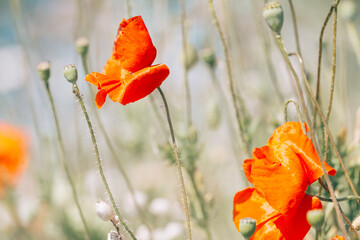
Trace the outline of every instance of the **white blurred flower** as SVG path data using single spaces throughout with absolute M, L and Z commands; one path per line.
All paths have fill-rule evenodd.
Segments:
M 129 192 L 127 192 L 124 197 L 124 202 L 123 200 L 124 207 L 124 211 L 129 214 L 134 215 L 136 214 L 136 207 L 134 203 L 134 196 Z M 145 193 L 141 191 L 135 191 L 135 198 L 136 202 L 140 207 L 144 206 L 147 201 L 147 197 Z
M 181 235 L 183 235 L 183 225 L 177 222 L 171 222 L 167 224 L 165 228 L 161 229 L 156 229 L 153 231 L 153 235 L 154 239 L 159 240 L 171 240 Z
M 24 84 L 25 77 L 24 64 L 24 56 L 21 50 L 21 47 L 17 45 L 10 45 L 0 48 L 0 92 L 6 92 L 18 88 Z
M 136 230 L 136 235 L 139 240 L 150 240 L 150 233 L 149 229 L 146 226 L 142 225 Z
M 108 204 L 101 200 L 98 200 L 95 205 L 97 215 L 103 220 L 106 221 L 115 220 L 114 217 L 114 212 L 112 208 Z
M 170 201 L 168 199 L 164 198 L 156 198 L 150 203 L 149 210 L 150 212 L 156 215 L 163 215 L 169 213 L 169 212 L 171 205 Z

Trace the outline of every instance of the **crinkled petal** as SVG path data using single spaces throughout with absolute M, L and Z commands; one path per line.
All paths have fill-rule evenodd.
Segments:
M 121 104 L 125 105 L 129 103 L 134 102 L 143 98 L 153 92 L 156 88 L 160 86 L 162 82 L 166 79 L 170 72 L 167 66 L 162 64 L 145 68 L 135 73 L 129 75 L 124 81 L 124 87 L 122 91 L 118 100 Z
M 254 188 L 247 188 L 237 193 L 234 197 L 233 204 L 233 220 L 236 227 L 239 231 L 239 225 L 240 219 L 244 218 L 249 217 L 255 220 L 257 225 L 259 225 L 269 220 L 269 219 L 276 218 L 280 216 L 280 214 L 268 204 L 264 196 L 259 191 Z
M 346 239 L 342 236 L 336 235 L 334 237 L 329 240 L 344 240 Z
M 96 95 L 95 100 L 96 105 L 99 110 L 103 105 L 105 103 L 107 94 L 105 90 L 101 89 Z
M 132 72 L 136 72 L 143 68 L 148 67 L 152 64 L 155 59 L 156 55 L 156 49 L 153 44 L 147 29 L 143 21 L 141 16 L 136 16 L 126 20 L 124 19 L 120 25 L 117 38 L 115 42 L 114 41 L 113 55 L 115 59 L 120 60 L 121 67 L 128 70 Z
M 300 122 L 287 122 L 275 130 L 272 136 L 268 141 L 267 145 L 271 146 L 276 147 L 276 145 L 287 144 L 294 152 L 299 158 L 299 159 L 303 164 L 306 170 L 308 179 L 310 184 L 314 182 L 323 175 L 323 173 L 319 157 L 316 152 L 312 141 L 303 133 Z M 325 167 L 328 172 L 332 176 L 336 174 L 336 171 L 327 164 L 325 162 Z M 308 128 L 305 124 L 306 131 Z

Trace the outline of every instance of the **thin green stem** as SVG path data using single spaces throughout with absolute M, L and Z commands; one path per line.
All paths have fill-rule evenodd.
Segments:
M 201 225 L 205 232 L 208 240 L 210 240 L 212 239 L 211 234 L 209 227 L 209 219 L 208 214 L 206 208 L 206 203 L 201 192 L 200 191 L 196 182 L 195 177 L 194 175 L 196 170 L 191 170 L 187 172 L 190 177 L 191 182 L 197 198 L 199 202 L 201 211 L 202 213 Z
M 276 37 L 276 41 L 285 61 L 290 69 L 292 73 L 294 79 L 296 83 L 297 88 L 300 99 L 301 105 L 303 110 L 303 114 L 304 114 L 309 127 L 309 130 L 311 138 L 314 142 L 314 146 L 317 153 L 320 158 L 320 153 L 313 130 L 311 126 L 311 123 L 309 115 L 306 107 L 303 93 L 301 87 L 300 83 L 299 78 L 290 60 L 287 52 L 283 44 L 281 35 L 277 35 Z M 346 230 L 343 221 L 341 221 L 341 212 L 335 196 L 334 190 L 324 164 L 323 159 L 320 160 L 320 161 L 322 169 L 324 173 L 324 175 L 331 197 L 333 200 L 338 220 L 344 236 L 347 236 Z M 318 110 L 321 112 L 320 108 L 317 103 Z
M 238 127 L 239 135 L 243 143 L 248 156 L 250 157 L 251 155 L 251 150 L 247 140 L 245 130 L 242 123 L 241 119 L 240 114 L 238 103 L 239 102 L 241 109 L 245 112 L 244 106 L 246 105 L 242 102 L 244 102 L 240 95 L 236 95 L 233 78 L 232 75 L 232 71 L 230 61 L 230 55 L 227 44 L 226 45 L 225 35 L 221 28 L 220 24 L 216 15 L 215 8 L 213 2 L 213 0 L 208 0 L 208 4 L 212 15 L 213 21 L 220 36 L 221 42 L 224 52 L 225 56 L 227 73 L 229 82 L 228 82 L 231 94 L 231 97 L 236 117 Z
M 304 127 L 303 121 L 299 107 L 297 101 L 296 101 L 292 99 L 291 99 L 287 101 L 284 106 L 284 122 L 287 122 L 288 120 L 287 118 L 288 106 L 291 102 L 292 103 L 295 105 L 297 113 L 298 118 L 301 124 L 303 132 L 304 132 L 305 135 L 306 133 L 306 131 Z
M 328 13 L 322 26 L 319 39 L 318 61 L 317 75 L 316 92 L 316 99 L 317 103 L 319 101 L 320 87 L 321 66 L 322 58 L 322 45 L 324 32 L 330 18 L 334 9 L 336 8 L 339 2 L 335 3 L 337 4 L 332 4 Z M 315 107 L 313 118 L 313 127 L 315 130 L 316 126 L 316 119 L 317 111 L 318 111 Z
M 131 18 L 132 14 L 131 13 L 131 7 L 130 0 L 126 0 L 126 4 L 127 16 L 129 18 Z
M 190 216 L 190 212 L 189 208 L 187 195 L 185 186 L 184 179 L 181 166 L 180 161 L 178 154 L 177 144 L 176 143 L 175 136 L 172 124 L 168 105 L 164 94 L 160 87 L 157 88 L 160 94 L 164 104 L 166 112 L 167 119 L 170 131 L 172 141 L 172 145 L 176 160 L 177 168 L 179 176 L 179 180 L 180 182 L 183 201 L 183 205 L 185 212 L 186 218 L 186 222 L 189 240 L 192 240 L 191 225 Z
M 299 37 L 297 22 L 296 18 L 296 14 L 294 6 L 292 0 L 288 0 L 289 2 L 291 13 L 293 25 L 295 37 L 296 45 L 297 52 L 298 52 L 300 56 L 302 56 L 301 51 Z
M 105 139 L 107 145 L 110 151 L 111 156 L 113 160 L 116 164 L 121 174 L 130 193 L 133 202 L 140 219 L 143 224 L 149 229 L 150 233 L 150 235 L 152 235 L 152 231 L 151 227 L 146 220 L 145 214 L 143 210 L 139 205 L 136 200 L 135 191 L 135 189 L 132 184 L 129 177 L 126 172 L 117 154 L 109 136 L 106 130 L 98 113 L 98 111 L 94 111 L 94 113 L 96 120 Z M 83 68 L 86 75 L 89 74 L 88 65 L 86 59 L 86 55 L 81 56 Z M 90 85 L 89 83 L 88 85 L 91 99 L 94 99 L 94 94 Z M 95 106 L 94 101 L 92 105 L 95 109 Z
M 348 195 L 350 196 L 348 196 L 341 198 L 337 198 L 337 201 L 340 202 L 345 201 L 356 200 L 360 200 L 360 196 Z M 312 196 L 314 196 L 318 198 L 319 200 L 327 202 L 332 202 L 332 199 L 327 198 L 313 195 L 309 195 Z
M 63 140 L 61 134 L 60 127 L 53 98 L 49 85 L 48 81 L 47 81 L 43 83 L 45 83 L 46 90 L 50 103 L 56 127 L 57 134 L 60 152 L 60 158 L 63 166 L 66 173 L 66 175 L 71 186 L 74 200 L 78 209 L 85 231 L 85 239 L 89 240 L 90 238 L 89 230 L 83 214 L 78 196 L 76 190 L 75 185 L 71 176 L 69 168 L 66 161 L 65 152 L 65 148 L 63 142 Z
M 133 240 L 136 240 L 136 238 L 125 222 L 125 221 L 120 213 L 113 196 L 107 181 L 105 177 L 102 165 L 98 148 L 97 143 L 92 125 L 88 114 L 84 103 L 78 87 L 76 83 L 74 83 L 73 86 L 73 90 L 77 98 L 78 99 L 82 110 L 87 123 L 91 137 L 94 150 L 95 151 L 96 159 L 99 170 L 100 175 L 106 190 L 109 196 L 110 200 L 121 223 Z
M 191 111 L 191 97 L 189 84 L 188 79 L 188 68 L 189 62 L 188 64 L 189 59 L 188 58 L 187 39 L 186 28 L 185 29 L 186 19 L 185 4 L 185 0 L 180 0 L 181 4 L 181 27 L 183 55 L 184 60 L 183 61 L 184 72 L 183 73 L 183 78 L 185 89 L 185 94 L 186 114 L 186 119 L 188 127 L 190 126 L 192 122 Z

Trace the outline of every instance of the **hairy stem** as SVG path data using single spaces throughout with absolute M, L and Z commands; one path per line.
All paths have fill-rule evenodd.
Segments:
M 179 157 L 178 154 L 177 144 L 176 143 L 175 136 L 171 119 L 168 105 L 164 94 L 160 87 L 157 88 L 160 94 L 164 104 L 166 112 L 167 119 L 170 131 L 172 141 L 172 145 L 176 160 L 177 168 L 179 176 L 180 186 L 181 184 L 181 190 L 183 201 L 183 206 L 185 211 L 186 219 L 186 223 L 188 234 L 188 240 L 192 240 L 191 225 L 190 217 L 190 213 L 187 196 L 182 170 Z
M 66 173 L 67 178 L 71 186 L 74 200 L 76 204 L 78 210 L 85 230 L 85 239 L 89 240 L 90 239 L 90 235 L 88 227 L 83 214 L 78 196 L 76 190 L 75 185 L 71 176 L 69 168 L 66 161 L 65 153 L 65 149 L 63 141 L 61 134 L 60 127 L 58 119 L 54 102 L 52 94 L 49 85 L 48 81 L 46 81 L 45 84 L 46 90 L 50 103 L 56 127 L 58 141 L 59 145 L 60 153 L 60 158 L 63 166 Z
M 118 216 L 121 223 L 133 240 L 136 240 L 136 238 L 125 222 L 125 221 L 120 213 L 116 204 L 114 198 L 107 181 L 105 177 L 102 165 L 98 148 L 97 143 L 92 125 L 88 114 L 84 103 L 78 87 L 76 83 L 73 84 L 73 89 L 74 93 L 79 101 L 82 110 L 88 126 L 91 137 L 94 150 L 95 151 L 96 159 L 99 170 L 100 175 L 108 195 L 117 215 Z

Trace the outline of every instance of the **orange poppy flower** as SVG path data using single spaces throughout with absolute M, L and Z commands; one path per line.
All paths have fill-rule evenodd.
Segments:
M 95 101 L 99 110 L 105 102 L 107 94 L 113 102 L 118 102 L 124 105 L 142 99 L 154 91 L 166 79 L 169 74 L 169 70 L 166 65 L 160 64 L 151 66 L 156 56 L 156 49 L 153 44 L 146 27 L 140 15 L 126 20 L 124 19 L 120 24 L 117 37 L 114 43 L 113 54 L 108 60 L 104 67 L 102 74 L 93 72 L 85 77 L 85 80 L 98 87 L 99 91 L 96 96 Z
M 6 123 L 0 122 L 0 195 L 2 195 L 4 188 L 15 184 L 19 176 L 27 165 L 27 161 L 26 142 L 24 135 L 22 131 Z
M 336 235 L 331 239 L 329 240 L 344 240 L 346 239 L 342 236 Z
M 312 142 L 302 131 L 300 123 L 296 122 L 288 122 L 276 129 L 271 137 L 265 146 L 253 149 L 253 159 L 248 159 L 244 161 L 243 166 L 247 179 L 254 185 L 254 188 L 248 188 L 237 193 L 234 198 L 233 221 L 238 229 L 240 219 L 247 217 L 251 217 L 257 221 L 257 227 L 253 239 L 303 239 L 310 227 L 306 219 L 306 211 L 321 208 L 321 203 L 317 198 L 309 196 L 305 194 L 307 187 L 323 175 L 320 160 L 315 150 Z M 335 175 L 336 171 L 325 163 L 326 169 L 330 175 Z

